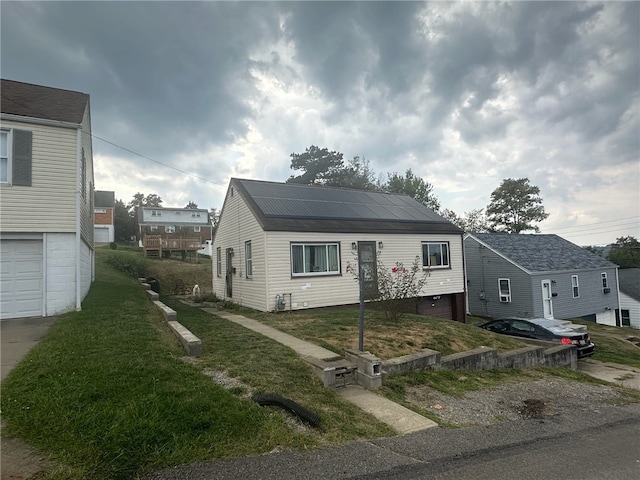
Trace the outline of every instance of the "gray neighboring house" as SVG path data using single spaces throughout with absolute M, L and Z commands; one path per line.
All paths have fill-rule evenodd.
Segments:
M 495 318 L 510 316 L 555 318 L 560 319 L 581 318 L 603 324 L 617 325 L 616 312 L 619 307 L 617 265 L 556 235 L 524 234 L 519 235 L 484 233 L 465 235 L 465 258 L 467 277 L 467 305 L 470 314 Z
M 629 326 L 640 329 L 640 268 L 631 268 L 627 269 L 619 269 L 619 276 L 620 304 L 621 319 L 620 324 L 623 326 Z
M 400 262 L 408 268 L 418 256 L 420 269 L 431 274 L 420 294 L 421 299 L 417 313 L 465 322 L 464 286 L 463 231 L 427 207 L 407 196 L 366 191 L 240 179 L 232 178 L 230 183 L 213 240 L 213 289 L 218 297 L 261 311 L 294 310 L 342 305 L 357 304 L 359 300 L 359 288 L 350 268 L 364 267 L 367 293 L 374 297 L 377 287 L 376 256 L 389 268 Z

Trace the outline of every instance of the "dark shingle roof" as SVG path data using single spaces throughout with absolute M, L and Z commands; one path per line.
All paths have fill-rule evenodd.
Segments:
M 405 195 L 388 194 L 375 192 L 327 187 L 238 179 L 231 179 L 231 186 L 238 188 L 264 230 L 277 231 L 306 231 L 370 233 L 463 233 L 456 226 L 419 202 Z
M 94 191 L 94 203 L 95 207 L 115 207 L 115 195 L 113 191 Z
M 640 301 L 640 268 L 631 268 L 627 269 L 619 269 L 619 290 L 635 300 Z
M 0 106 L 2 113 L 28 117 L 80 124 L 82 121 L 85 109 L 89 101 L 89 95 L 78 92 L 2 79 L 0 87 L 0 93 L 1 97 Z
M 472 235 L 494 250 L 502 254 L 516 264 L 531 272 L 563 271 L 574 270 L 585 270 L 599 268 L 613 268 L 617 266 L 602 257 L 553 234 L 502 234 L 481 233 Z

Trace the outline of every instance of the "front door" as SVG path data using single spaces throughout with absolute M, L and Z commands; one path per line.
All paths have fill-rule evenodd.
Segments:
M 376 257 L 376 246 L 374 241 L 362 241 L 358 243 L 358 250 L 359 272 L 363 275 L 364 281 L 364 298 L 369 300 L 377 298 L 378 294 L 377 272 Z
M 550 280 L 541 280 L 542 291 L 543 313 L 544 318 L 553 319 L 553 312 L 552 297 L 551 284 Z
M 233 248 L 226 248 L 226 273 L 225 277 L 226 291 L 226 296 L 230 298 L 232 297 L 232 286 L 233 270 L 234 270 L 232 261 L 233 257 Z

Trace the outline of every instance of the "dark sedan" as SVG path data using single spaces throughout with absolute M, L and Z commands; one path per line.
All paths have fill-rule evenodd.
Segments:
M 591 341 L 587 332 L 583 332 L 575 329 L 558 320 L 538 318 L 529 319 L 511 318 L 504 318 L 487 322 L 478 326 L 482 328 L 496 333 L 531 339 L 544 340 L 556 342 L 568 345 L 575 345 L 577 348 L 578 358 L 594 355 L 595 346 Z

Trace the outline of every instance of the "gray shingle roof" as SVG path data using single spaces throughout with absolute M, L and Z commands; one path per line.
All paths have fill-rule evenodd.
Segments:
M 502 234 L 481 233 L 472 235 L 493 249 L 530 272 L 562 271 L 575 270 L 584 270 L 600 268 L 616 268 L 615 264 L 554 234 Z
M 35 118 L 66 122 L 78 124 L 82 122 L 85 109 L 89 101 L 89 95 L 78 92 L 2 79 L 0 86 L 0 93 L 1 97 L 0 104 L 1 112 L 3 113 Z
M 627 269 L 619 269 L 619 290 L 635 300 L 640 301 L 640 268 L 631 268 Z
M 388 194 L 375 192 L 328 187 L 239 179 L 233 178 L 231 183 L 243 196 L 264 230 L 288 231 L 356 232 L 387 233 L 462 233 L 462 231 L 450 222 L 419 202 L 405 195 Z

